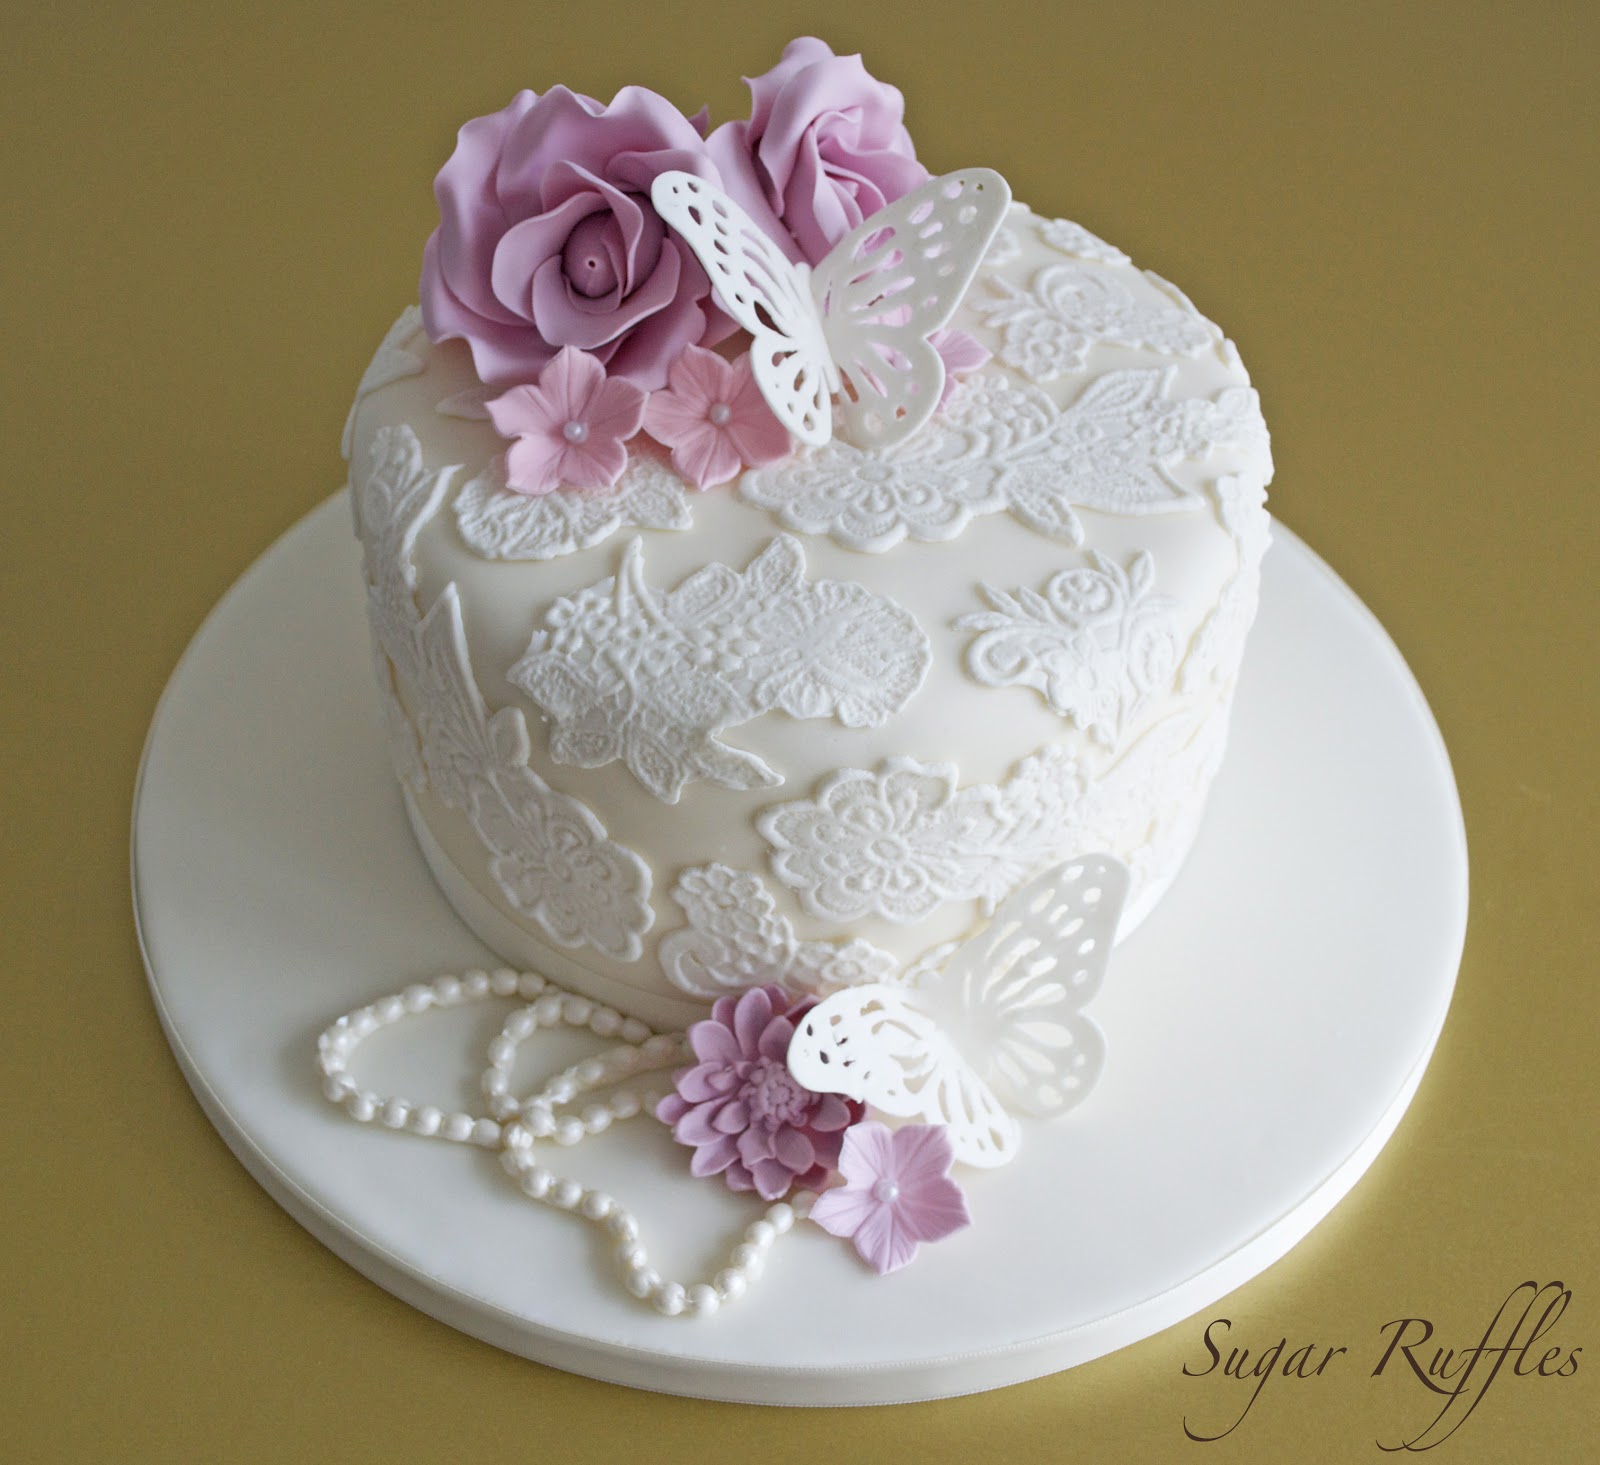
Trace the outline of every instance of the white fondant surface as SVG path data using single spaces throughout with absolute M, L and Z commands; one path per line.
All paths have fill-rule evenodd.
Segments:
M 156 1002 L 180 1063 L 210 1117 L 252 1173 L 303 1225 L 382 1286 L 465 1332 L 557 1367 L 651 1389 L 752 1402 L 851 1404 L 927 1399 L 1003 1385 L 1077 1364 L 1168 1327 L 1264 1269 L 1317 1223 L 1372 1162 L 1413 1095 L 1446 1015 L 1466 921 L 1466 855 L 1459 807 L 1444 747 L 1414 681 L 1373 617 L 1297 539 L 1282 531 L 1265 567 L 1262 613 L 1247 658 L 1228 758 L 1188 868 L 1144 926 L 1119 948 L 1091 1013 L 1106 1035 L 1109 1061 L 1094 1095 L 1059 1123 L 1027 1122 L 1021 1157 L 1004 1171 L 963 1174 L 975 1224 L 888 1279 L 873 1278 L 844 1245 L 807 1226 L 774 1249 L 766 1275 L 736 1307 L 705 1321 L 659 1317 L 620 1290 L 592 1227 L 526 1202 L 488 1154 L 355 1124 L 318 1094 L 314 1037 L 339 1012 L 410 982 L 488 962 L 435 888 L 408 830 L 370 689 L 360 581 L 342 499 L 303 520 L 242 579 L 198 634 L 171 680 L 152 727 L 136 801 L 133 850 L 136 912 Z M 677 1276 L 697 1272 L 758 1212 L 751 1202 L 686 1176 L 686 1155 L 654 1121 L 638 1118 L 559 1158 L 561 1171 L 607 1188 L 640 1217 L 653 1257 Z M 415 1024 L 435 1050 L 415 1061 L 376 1040 L 362 1060 L 376 1087 L 474 1110 L 482 1044 L 504 1016 L 493 1004 Z

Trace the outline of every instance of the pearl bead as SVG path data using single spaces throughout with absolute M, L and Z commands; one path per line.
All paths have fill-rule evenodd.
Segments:
M 615 1010 L 604 1006 L 595 1010 L 589 1021 L 589 1027 L 600 1037 L 612 1037 L 618 1033 L 622 1024 L 622 1016 Z
M 778 1202 L 769 1209 L 766 1215 L 766 1219 L 778 1235 L 784 1234 L 791 1230 L 796 1218 L 793 1208 L 785 1202 Z
M 409 1116 L 411 1106 L 402 1098 L 392 1098 L 384 1104 L 380 1114 L 381 1122 L 390 1129 L 399 1129 L 404 1127 Z
M 770 1247 L 777 1234 L 776 1229 L 768 1220 L 757 1220 L 746 1228 L 745 1237 L 750 1244 L 764 1250 Z
M 756 1275 L 763 1262 L 763 1254 L 760 1248 L 748 1243 L 742 1243 L 732 1249 L 730 1260 L 732 1265 L 752 1276 Z
M 517 979 L 517 994 L 524 999 L 531 1001 L 539 996 L 547 985 L 542 977 L 533 973 L 521 973 Z
M 655 1299 L 655 1304 L 658 1310 L 668 1316 L 675 1316 L 683 1312 L 687 1299 L 685 1290 L 681 1284 L 676 1282 L 669 1282 L 660 1287 Z
M 562 1013 L 564 1021 L 573 1026 L 587 1025 L 595 1005 L 587 998 L 570 995 L 562 999 Z
M 647 1265 L 649 1257 L 644 1247 L 636 1242 L 630 1242 L 621 1246 L 617 1254 L 619 1262 L 625 1271 L 643 1270 Z
M 606 1222 L 608 1231 L 621 1242 L 630 1243 L 636 1241 L 639 1235 L 638 1223 L 634 1217 L 624 1209 L 617 1207 L 609 1215 Z
M 347 1076 L 330 1074 L 323 1082 L 323 1093 L 328 1100 L 335 1103 L 343 1102 L 346 1095 L 353 1090 L 353 1083 Z
M 530 1037 L 537 1028 L 537 1021 L 532 1011 L 526 1007 L 511 1015 L 505 1024 L 504 1035 L 515 1043 Z
M 346 1101 L 347 1112 L 356 1120 L 363 1123 L 370 1122 L 376 1113 L 376 1105 L 371 1095 L 357 1093 L 349 1096 Z
M 699 1316 L 709 1316 L 717 1312 L 722 1299 L 713 1287 L 703 1282 L 690 1287 L 687 1293 L 687 1300 L 690 1311 Z
M 872 1195 L 875 1200 L 885 1204 L 893 1204 L 899 1197 L 901 1188 L 895 1183 L 887 1179 L 879 1179 L 872 1187 Z
M 408 1013 L 421 1013 L 432 1005 L 433 993 L 427 985 L 418 983 L 407 987 L 402 994 L 402 1003 Z
M 584 1129 L 591 1134 L 601 1133 L 609 1127 L 613 1117 L 608 1106 L 600 1104 L 594 1104 L 585 1107 L 582 1112 L 581 1121 Z
M 375 1014 L 379 1023 L 388 1024 L 397 1021 L 404 1013 L 404 1002 L 398 997 L 391 996 L 381 1000 L 375 1007 Z
M 582 1199 L 583 1189 L 578 1182 L 569 1178 L 563 1178 L 556 1183 L 550 1198 L 555 1205 L 562 1209 L 569 1210 L 574 1209 Z
M 732 419 L 732 411 L 730 406 L 723 402 L 716 402 L 710 409 L 708 416 L 711 423 L 716 426 L 724 426 Z
M 468 997 L 479 998 L 488 995 L 490 988 L 490 978 L 487 972 L 480 969 L 475 969 L 466 973 L 463 978 L 463 990 Z
M 652 1036 L 652 1030 L 640 1020 L 631 1017 L 624 1020 L 620 1029 L 620 1035 L 627 1044 L 641 1044 Z
M 555 1135 L 556 1142 L 563 1146 L 571 1146 L 580 1142 L 585 1137 L 585 1130 L 582 1120 L 570 1116 L 562 1119 L 556 1124 Z
M 515 1043 L 508 1037 L 503 1035 L 494 1039 L 489 1045 L 488 1056 L 490 1063 L 496 1068 L 503 1069 L 513 1061 L 515 1053 Z
M 417 1134 L 430 1137 L 438 1133 L 443 1119 L 441 1111 L 433 1106 L 424 1106 L 413 1115 L 412 1125 Z
M 535 1165 L 524 1171 L 521 1177 L 520 1184 L 524 1192 L 534 1199 L 544 1199 L 554 1182 L 553 1174 L 543 1167 Z
M 491 989 L 496 996 L 509 997 L 517 994 L 518 978 L 515 972 L 507 968 L 498 968 L 491 975 Z
M 501 1132 L 499 1123 L 490 1118 L 479 1118 L 471 1125 L 470 1142 L 483 1148 L 495 1148 L 499 1145 Z
M 633 1117 L 639 1113 L 642 1107 L 640 1097 L 637 1093 L 629 1089 L 622 1089 L 613 1093 L 609 1100 L 610 1113 L 620 1120 L 625 1120 Z
M 461 993 L 460 980 L 452 975 L 445 975 L 436 979 L 432 985 L 435 1000 L 444 1005 L 453 1004 L 459 1000 Z
M 585 1193 L 580 1202 L 580 1211 L 585 1218 L 592 1221 L 603 1221 L 610 1213 L 614 1204 L 612 1198 L 604 1192 L 593 1190 Z
M 744 1272 L 736 1268 L 726 1268 L 718 1273 L 714 1280 L 717 1289 L 727 1301 L 733 1301 L 744 1295 L 748 1285 Z
M 443 1120 L 443 1132 L 446 1138 L 454 1142 L 465 1142 L 471 1135 L 474 1121 L 468 1114 L 454 1111 Z
M 659 1276 L 654 1270 L 647 1267 L 641 1267 L 629 1271 L 625 1279 L 625 1286 L 632 1295 L 640 1299 L 647 1299 L 659 1283 Z
M 571 444 L 580 445 L 586 442 L 589 436 L 589 430 L 586 424 L 576 420 L 570 420 L 563 426 L 562 433 L 564 439 Z
M 553 994 L 544 994 L 534 1004 L 534 1013 L 537 1024 L 542 1027 L 554 1025 L 560 1021 L 561 1013 L 561 998 Z
M 575 1070 L 575 1077 L 578 1083 L 585 1087 L 592 1087 L 602 1082 L 606 1076 L 606 1065 L 598 1058 L 590 1058 L 579 1063 Z

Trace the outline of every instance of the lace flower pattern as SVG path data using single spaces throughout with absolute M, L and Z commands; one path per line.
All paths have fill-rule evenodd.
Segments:
M 667 978 L 692 995 L 711 998 L 764 983 L 777 986 L 792 996 L 817 996 L 848 986 L 891 980 L 900 969 L 895 957 L 859 938 L 839 943 L 799 941 L 789 920 L 777 911 L 772 894 L 758 875 L 717 864 L 684 870 L 671 894 L 687 918 L 688 926 L 661 939 L 658 956 Z
M 1060 571 L 1048 581 L 1042 593 L 1025 588 L 1009 593 L 981 584 L 980 590 L 991 609 L 959 618 L 955 628 L 980 633 L 968 648 L 966 664 L 973 678 L 986 686 L 1028 686 L 1040 692 L 1052 709 L 1105 746 L 1115 747 L 1153 695 L 1171 687 L 1178 662 L 1177 600 L 1152 593 L 1154 570 L 1149 553 L 1135 554 L 1126 569 L 1096 553 L 1089 567 Z
M 1124 285 L 1105 272 L 1074 265 L 1051 265 L 1040 270 L 1025 289 L 996 276 L 988 283 L 994 299 L 973 301 L 974 308 L 988 324 L 1003 331 L 1000 359 L 1034 381 L 1043 382 L 1084 367 L 1091 346 L 1101 343 L 1143 348 L 1171 356 L 1196 357 L 1214 346 L 1220 333 L 1196 313 L 1165 303 L 1140 302 Z
M 737 790 L 773 786 L 783 778 L 756 755 L 721 743 L 713 734 L 774 710 L 799 718 L 834 717 L 847 727 L 880 726 L 919 689 L 932 656 L 927 639 L 914 617 L 890 600 L 851 583 L 805 580 L 805 554 L 796 539 L 779 535 L 742 573 L 714 563 L 667 592 L 646 582 L 641 541 L 628 545 L 620 574 L 551 605 L 525 656 L 507 674 L 551 719 L 550 754 L 557 762 L 591 769 L 619 760 L 663 802 L 676 803 L 687 783 L 705 779 Z
M 593 490 L 558 489 L 542 496 L 508 492 L 499 464 L 467 481 L 455 501 L 457 526 L 468 545 L 486 560 L 543 561 L 562 557 L 600 544 L 624 527 L 686 531 L 693 520 L 682 479 L 654 454 L 634 448 L 622 475 L 612 487 Z
M 1135 515 L 1188 509 L 1203 500 L 1177 482 L 1170 471 L 1178 462 L 1225 447 L 1256 448 L 1263 434 L 1255 392 L 1243 387 L 1225 388 L 1215 400 L 1172 401 L 1167 394 L 1174 368 L 1115 370 L 1091 381 L 1070 406 L 1060 409 L 1044 390 L 994 374 L 966 383 L 953 396 L 946 411 L 899 449 L 871 455 L 837 441 L 772 468 L 745 474 L 739 488 L 744 499 L 775 512 L 789 529 L 830 536 L 851 549 L 881 553 L 904 540 L 941 541 L 959 536 L 974 515 L 1006 510 L 1041 534 L 1078 544 L 1084 535 L 1075 507 Z
M 1035 231 L 1040 240 L 1049 247 L 1059 253 L 1108 265 L 1127 265 L 1131 260 L 1126 253 L 1102 240 L 1080 225 L 1064 219 L 1038 219 L 1035 223 Z
M 697 1177 L 721 1174 L 732 1190 L 755 1191 L 766 1201 L 777 1201 L 797 1185 L 812 1189 L 825 1185 L 838 1160 L 844 1131 L 861 1116 L 862 1107 L 836 1095 L 815 1093 L 801 1086 L 789 1073 L 786 1060 L 796 1023 L 811 1004 L 792 1005 L 780 988 L 755 987 L 738 997 L 723 996 L 713 1005 L 711 1017 L 688 1028 L 688 1040 L 699 1063 L 674 1075 L 675 1092 L 660 1100 L 656 1117 L 672 1126 L 675 1139 L 695 1149 L 690 1172 Z
M 511 906 L 537 922 L 558 945 L 590 946 L 619 961 L 636 961 L 654 917 L 649 901 L 651 870 L 636 853 L 609 839 L 602 824 L 586 806 L 552 788 L 525 764 L 529 748 L 525 720 L 515 707 L 490 713 L 473 678 L 456 586 L 448 585 L 425 616 L 419 616 L 415 599 L 416 573 L 410 550 L 423 523 L 436 511 L 457 468 L 427 472 L 415 434 L 403 427 L 381 431 L 373 443 L 374 465 L 358 508 L 366 542 L 374 550 L 369 565 L 369 607 L 376 640 L 394 669 L 415 688 L 418 725 L 414 734 L 390 682 L 387 719 L 397 766 L 410 767 L 420 746 L 421 767 L 440 801 L 465 813 L 490 853 L 490 871 Z
M 1054 745 L 1020 762 L 1004 783 L 958 786 L 958 769 L 902 757 L 888 759 L 875 771 L 845 768 L 823 781 L 814 798 L 776 805 L 757 818 L 758 828 L 771 847 L 770 869 L 812 915 L 844 925 L 872 915 L 901 925 L 918 922 L 944 903 L 976 900 L 986 913 L 1037 871 L 1086 849 L 1140 852 L 1157 839 L 1182 855 L 1182 841 L 1170 841 L 1160 830 L 1194 817 L 1226 737 L 1226 719 L 1184 708 L 1158 721 L 1107 760 L 1086 758 Z M 1136 904 L 1143 887 L 1164 875 L 1133 855 L 1129 904 Z

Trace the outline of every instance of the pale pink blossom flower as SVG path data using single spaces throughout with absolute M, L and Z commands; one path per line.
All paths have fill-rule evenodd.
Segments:
M 561 487 L 598 488 L 616 483 L 627 463 L 626 441 L 639 430 L 645 413 L 646 393 L 627 379 L 607 376 L 605 368 L 591 355 L 566 346 L 541 371 L 536 385 L 520 385 L 485 404 L 498 434 L 514 440 L 505 457 L 507 485 L 517 492 L 539 496 Z
M 690 1026 L 687 1037 L 699 1063 L 674 1074 L 675 1092 L 662 1099 L 655 1112 L 679 1142 L 694 1148 L 690 1172 L 698 1177 L 721 1174 L 733 1191 L 757 1191 L 764 1200 L 776 1201 L 797 1184 L 813 1190 L 826 1183 L 838 1158 L 842 1133 L 864 1112 L 861 1106 L 834 1094 L 820 1094 L 804 1088 L 789 1073 L 785 1058 L 799 1018 L 815 1004 L 809 1000 L 794 1006 L 780 987 L 771 984 L 717 999 L 710 1018 Z
M 847 1183 L 818 1196 L 810 1217 L 833 1235 L 851 1239 L 860 1255 L 881 1275 L 904 1266 L 913 1259 L 921 1242 L 938 1240 L 971 1223 L 961 1187 L 947 1175 L 954 1155 L 944 1127 L 912 1124 L 895 1130 L 875 1121 L 864 1121 L 846 1131 L 837 1167 Z
M 769 409 L 754 380 L 748 353 L 731 362 L 711 351 L 692 346 L 685 349 L 669 369 L 668 386 L 653 393 L 645 409 L 644 431 L 670 449 L 674 468 L 701 490 L 730 480 L 744 468 L 762 466 L 781 460 L 793 450 L 789 434 Z

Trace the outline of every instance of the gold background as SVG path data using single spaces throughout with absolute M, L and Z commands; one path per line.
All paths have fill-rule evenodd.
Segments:
M 692 23 L 633 0 L 563 5 L 9 5 L 3 29 L 0 458 L 9 508 L 3 538 L 4 1026 L 0 1044 L 0 1455 L 26 1461 L 1305 1460 L 1369 1459 L 1435 1412 L 1419 1386 L 1363 1365 L 1307 1382 L 1275 1380 L 1238 1431 L 1211 1447 L 1184 1440 L 1182 1418 L 1213 1428 L 1243 1408 L 1243 1386 L 1182 1376 L 1208 1317 L 1229 1316 L 1238 1342 L 1340 1344 L 1373 1361 L 1387 1320 L 1420 1313 L 1457 1347 L 1473 1344 L 1502 1296 L 1524 1278 L 1565 1280 L 1576 1296 L 1551 1341 L 1586 1347 L 1572 1379 L 1502 1378 L 1439 1457 L 1458 1461 L 1585 1458 L 1600 1424 L 1595 939 L 1597 309 L 1596 9 L 1593 5 L 1168 3 L 694 3 Z M 128 904 L 127 831 L 138 753 L 163 683 L 207 611 L 253 557 L 340 483 L 339 426 L 370 349 L 412 292 L 433 209 L 429 183 L 462 121 L 561 80 L 599 97 L 634 81 L 721 118 L 746 115 L 740 73 L 765 70 L 792 33 L 818 32 L 905 91 L 920 156 L 936 169 L 991 163 L 1040 211 L 1075 218 L 1181 285 L 1238 340 L 1263 396 L 1279 464 L 1272 505 L 1374 608 L 1418 674 L 1455 760 L 1473 859 L 1472 917 L 1455 1005 L 1430 1073 L 1395 1139 L 1350 1197 L 1287 1259 L 1187 1324 L 1073 1372 L 968 1400 L 856 1413 L 759 1411 L 635 1393 L 539 1368 L 452 1332 L 376 1289 L 303 1232 L 247 1177 L 199 1112 L 166 1049 L 146 991 Z

